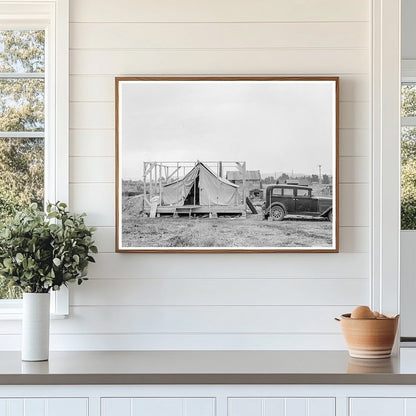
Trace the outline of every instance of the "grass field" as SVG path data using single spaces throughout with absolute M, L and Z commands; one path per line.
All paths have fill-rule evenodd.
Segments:
M 253 215 L 247 214 L 247 218 L 220 218 L 216 219 L 202 218 L 180 218 L 164 217 L 151 219 L 146 217 L 124 213 L 123 218 L 123 247 L 208 247 L 234 247 L 330 247 L 332 243 L 332 223 L 325 220 L 311 219 L 300 220 L 296 219 L 286 219 L 280 222 L 263 221 L 260 215 Z

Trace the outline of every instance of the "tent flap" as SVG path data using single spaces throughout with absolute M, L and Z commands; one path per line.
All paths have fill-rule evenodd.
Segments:
M 183 206 L 186 199 L 194 184 L 198 184 L 199 199 L 200 205 L 220 205 L 224 206 L 231 205 L 238 205 L 239 201 L 238 190 L 238 186 L 225 179 L 217 177 L 211 170 L 199 161 L 192 170 L 181 179 L 166 185 L 162 186 L 162 205 L 170 205 Z M 197 181 L 197 176 L 199 180 Z

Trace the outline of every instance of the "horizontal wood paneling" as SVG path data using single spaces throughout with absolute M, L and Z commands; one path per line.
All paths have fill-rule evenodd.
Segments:
M 340 333 L 340 325 L 332 318 L 350 312 L 357 304 L 337 306 L 188 306 L 70 306 L 70 320 L 51 320 L 51 334 L 129 334 L 178 334 L 182 333 L 193 334 L 206 334 L 210 333 L 227 334 L 263 334 L 315 332 L 322 333 Z M 21 322 L 5 321 L 0 328 L 0 335 L 13 334 L 21 335 Z
M 365 129 L 340 129 L 339 134 L 339 152 L 340 156 L 368 156 L 370 147 L 369 140 L 369 130 L 364 128 Z
M 244 48 L 294 48 L 298 47 L 315 48 L 368 48 L 368 26 L 367 22 L 345 22 L 317 23 L 242 23 L 238 24 L 222 23 L 172 23 L 168 24 L 122 23 L 71 23 L 70 28 L 70 49 L 177 49 Z
M 72 75 L 70 78 L 70 101 L 85 101 L 100 102 L 105 101 L 114 102 L 115 93 L 114 89 L 115 81 L 115 75 Z M 339 85 L 340 87 L 340 101 L 368 101 L 369 97 L 369 87 L 368 76 L 364 75 L 351 75 L 347 74 L 341 76 Z
M 339 127 L 342 129 L 351 129 L 349 128 L 361 129 L 368 128 L 369 124 L 370 111 L 370 107 L 368 103 L 364 102 L 341 102 L 339 106 Z
M 110 157 L 115 157 L 115 136 L 114 129 L 107 130 L 70 130 L 70 145 L 69 152 L 70 156 L 75 156 Z
M 89 214 L 86 219 L 86 223 L 95 226 L 113 226 L 115 223 L 115 187 L 113 183 L 85 183 L 81 184 L 70 184 L 69 187 L 70 209 L 75 212 L 85 212 Z
M 168 0 L 160 0 L 156 2 L 151 2 L 144 0 L 140 0 L 133 2 L 129 0 L 120 0 L 116 2 L 104 2 L 100 0 L 70 0 L 70 21 L 75 22 L 208 22 L 247 22 L 256 21 L 260 22 L 279 21 L 297 22 L 320 21 L 368 21 L 370 14 L 368 2 L 361 0 L 308 0 L 262 0 L 255 2 L 251 0 L 236 0 L 228 1 L 225 5 L 222 0 L 212 0 L 208 3 L 191 0 L 178 0 L 173 3 Z
M 101 102 L 78 102 L 70 104 L 70 128 L 93 129 L 110 129 L 115 127 L 115 111 L 113 103 Z
M 232 350 L 240 349 L 255 350 L 306 350 L 345 350 L 346 346 L 344 339 L 341 333 L 328 334 L 324 333 L 314 334 L 309 333 L 255 334 L 191 334 L 187 333 L 173 334 L 137 334 L 133 333 L 127 334 L 79 334 L 75 331 L 70 334 L 51 335 L 50 344 L 51 350 L 59 351 L 100 350 Z M 0 351 L 8 351 L 20 348 L 21 334 L 14 334 L 0 335 Z
M 360 252 L 369 253 L 370 237 L 370 232 L 369 227 L 340 227 L 339 235 L 340 239 L 340 251 L 343 252 L 357 253 Z
M 355 305 L 338 306 L 301 307 L 293 306 L 227 306 L 221 307 L 197 306 L 193 307 L 175 306 L 164 307 L 158 306 L 136 307 L 70 307 L 71 319 L 62 321 L 52 321 L 51 334 L 68 334 L 72 333 L 89 334 L 113 334 L 146 333 L 151 334 L 162 333 L 218 333 L 229 334 L 283 333 L 340 333 L 340 326 L 333 318 L 343 313 L 350 312 Z
M 332 318 L 353 309 L 355 305 L 368 303 L 369 296 L 370 126 L 370 2 L 361 0 L 261 0 L 257 3 L 250 0 L 212 1 L 204 3 L 187 0 L 170 1 L 90 0 L 70 0 L 70 101 L 70 208 L 78 212 L 88 212 L 87 223 L 98 226 L 96 240 L 101 252 L 95 256 L 98 263 L 90 265 L 90 280 L 72 290 L 70 319 L 52 321 L 51 348 L 59 350 L 103 349 L 345 349 L 339 326 Z M 156 75 L 340 75 L 340 254 L 334 254 L 174 254 L 114 254 L 115 206 L 114 170 L 114 76 L 143 74 Z M 20 347 L 20 323 L 9 321 L 0 327 L 0 350 Z
M 341 253 L 337 254 L 325 253 L 318 254 L 298 253 L 250 254 L 235 253 L 218 255 L 212 254 L 188 254 L 184 253 L 161 255 L 151 253 L 138 255 L 121 253 L 95 254 L 97 262 L 90 265 L 89 274 L 92 277 L 106 278 L 116 280 L 120 277 L 134 279 L 138 277 L 153 278 L 174 278 L 178 277 L 192 279 L 196 277 L 200 279 L 221 278 L 233 279 L 250 278 L 256 277 L 261 278 L 327 278 L 331 279 L 366 278 L 369 272 L 368 265 L 368 253 Z M 340 264 L 346 265 L 340 268 Z
M 103 253 L 114 253 L 115 249 L 115 226 L 109 227 L 97 227 L 94 236 L 94 240 L 98 248 L 100 254 Z
M 71 74 L 113 75 L 111 74 L 124 75 L 151 74 L 155 75 L 214 74 L 240 74 L 261 75 L 268 74 L 293 75 L 367 74 L 369 67 L 368 50 L 354 49 L 320 49 L 300 48 L 298 49 L 270 49 L 212 50 L 118 50 L 120 49 L 102 51 L 90 50 L 71 50 L 70 55 L 70 70 Z
M 369 170 L 369 162 L 368 157 L 339 157 L 339 177 L 340 183 L 368 183 L 370 171 Z
M 369 194 L 369 184 L 340 184 L 339 189 L 339 220 L 340 226 L 369 226 L 369 203 L 370 199 Z
M 70 183 L 82 183 L 87 182 L 100 183 L 104 183 L 108 182 L 113 183 L 115 182 L 115 157 L 70 157 L 70 175 L 69 179 Z
M 77 306 L 88 305 L 145 305 L 149 306 L 156 305 L 200 305 L 239 305 L 243 306 L 272 305 L 300 306 L 339 305 L 346 305 L 366 303 L 368 280 L 364 279 L 263 279 L 256 278 L 248 279 L 223 279 L 219 278 L 199 279 L 196 272 L 194 279 L 166 278 L 157 279 L 151 278 L 124 279 L 117 277 L 117 286 L 112 279 L 100 279 L 92 278 L 82 287 L 74 287 L 71 293 L 71 305 Z
M 114 128 L 115 123 L 114 118 L 115 109 L 113 103 L 103 102 L 72 102 L 70 106 L 71 115 L 70 120 L 70 127 L 78 129 L 109 129 Z M 369 117 L 369 104 L 364 102 L 340 102 L 340 128 L 354 128 L 359 129 L 368 127 Z

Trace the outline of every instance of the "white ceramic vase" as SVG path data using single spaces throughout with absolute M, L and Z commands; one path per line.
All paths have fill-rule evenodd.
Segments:
M 50 313 L 50 293 L 23 293 L 23 311 L 22 334 L 22 361 L 44 361 L 48 360 L 49 354 Z

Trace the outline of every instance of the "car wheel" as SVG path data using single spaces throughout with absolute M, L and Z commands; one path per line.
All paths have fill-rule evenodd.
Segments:
M 278 205 L 273 207 L 272 207 L 270 211 L 270 216 L 273 221 L 279 221 L 283 220 L 284 216 L 285 216 L 285 212 L 284 208 Z
M 327 217 L 330 222 L 332 222 L 333 218 L 333 214 L 331 210 L 330 212 L 329 212 Z

